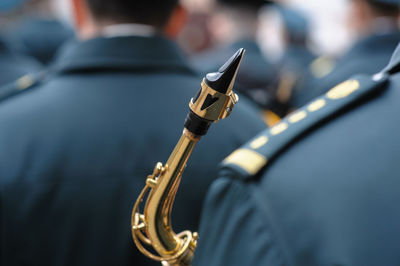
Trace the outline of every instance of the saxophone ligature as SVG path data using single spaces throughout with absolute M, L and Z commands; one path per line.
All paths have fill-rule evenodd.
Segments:
M 199 91 L 195 97 L 190 100 L 189 107 L 189 112 L 186 118 L 182 135 L 179 140 L 165 165 L 157 163 L 152 174 L 147 177 L 145 186 L 136 201 L 133 208 L 131 222 L 132 237 L 138 249 L 149 258 L 159 261 L 164 265 L 191 265 L 192 260 L 198 237 L 197 233 L 186 231 L 177 234 L 173 231 L 171 221 L 171 211 L 181 178 L 187 162 L 198 140 L 206 134 L 211 124 L 230 115 L 234 106 L 238 102 L 238 97 L 232 90 L 239 66 L 244 54 L 244 49 L 240 49 L 216 72 L 207 74 L 203 80 Z M 140 204 L 146 198 L 142 214 L 140 211 Z M 152 254 L 145 245 L 156 251 L 158 255 Z

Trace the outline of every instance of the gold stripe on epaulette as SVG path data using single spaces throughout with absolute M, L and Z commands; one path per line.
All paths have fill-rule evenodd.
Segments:
M 321 56 L 314 60 L 310 65 L 310 70 L 312 75 L 317 78 L 322 78 L 326 76 L 332 72 L 335 67 L 335 61 L 331 58 L 325 56 Z
M 238 149 L 226 158 L 223 162 L 225 164 L 233 164 L 238 166 L 247 172 L 248 174 L 253 175 L 255 174 L 265 166 L 267 162 L 267 158 L 266 158 L 262 155 L 252 150 L 246 149 Z
M 263 135 L 264 136 L 261 136 L 257 138 L 250 143 L 250 147 L 253 149 L 257 149 L 265 145 L 268 141 L 269 140 L 267 136 Z
M 298 122 L 302 120 L 307 117 L 307 112 L 304 110 L 300 110 L 302 111 L 298 111 L 288 117 L 288 121 L 293 124 Z
M 307 109 L 311 112 L 314 112 L 321 109 L 322 108 L 326 105 L 326 100 L 322 99 L 317 99 L 319 100 L 316 100 L 308 105 Z
M 35 81 L 32 76 L 28 75 L 24 75 L 16 81 L 16 89 L 21 90 L 23 90 L 31 86 L 32 86 Z
M 356 80 L 348 80 L 344 82 L 343 82 L 336 86 L 326 93 L 326 97 L 334 100 L 344 98 L 348 96 L 354 92 L 355 91 L 359 89 L 360 85 L 358 81 Z
M 278 124 L 270 129 L 271 136 L 272 135 L 277 135 L 283 132 L 288 128 L 288 124 L 284 122 L 282 122 Z

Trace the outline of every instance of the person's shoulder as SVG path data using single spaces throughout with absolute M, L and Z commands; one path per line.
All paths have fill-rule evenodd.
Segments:
M 380 73 L 373 77 L 365 75 L 357 75 L 331 89 L 327 93 L 311 102 L 288 116 L 275 126 L 264 131 L 227 157 L 222 163 L 222 169 L 230 171 L 233 177 L 243 180 L 250 180 L 255 179 L 260 175 L 270 162 L 274 160 L 281 154 L 291 145 L 298 141 L 311 131 L 318 130 L 318 126 L 332 121 L 336 118 L 345 115 L 351 107 L 356 108 L 370 99 L 378 96 L 380 92 L 387 88 L 388 80 L 388 74 Z
M 24 75 L 32 73 L 36 73 L 42 70 L 43 66 L 39 62 L 32 58 L 16 52 L 8 48 L 2 49 L 0 46 L 0 84 L 2 86 Z M 0 39 L 0 45 L 2 45 Z
M 24 75 L 16 80 L 5 85 L 1 87 L 0 88 L 0 104 L 5 102 L 15 96 L 21 95 L 27 92 L 28 91 L 35 89 L 41 84 L 45 77 L 44 72 L 39 72 L 41 73 L 32 74 L 28 74 Z
M 27 74 L 10 83 L 0 87 L 0 121 L 10 121 L 14 119 L 18 116 L 24 117 L 27 119 L 36 112 L 40 112 L 40 109 L 50 104 L 58 104 L 54 102 L 50 102 L 46 97 L 43 97 L 43 89 L 48 87 L 47 72 L 44 71 L 33 74 Z M 49 92 L 53 91 L 55 95 L 54 90 L 45 89 Z

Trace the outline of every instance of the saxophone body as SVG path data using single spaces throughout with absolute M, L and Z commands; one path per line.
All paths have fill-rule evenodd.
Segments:
M 190 265 L 195 251 L 198 235 L 189 231 L 185 231 L 177 234 L 172 230 L 171 214 L 174 201 L 186 164 L 196 144 L 207 132 L 212 123 L 225 118 L 231 113 L 234 106 L 239 98 L 232 90 L 239 66 L 244 54 L 244 49 L 239 49 L 217 72 L 207 74 L 203 80 L 199 91 L 195 97 L 191 99 L 189 106 L 190 110 L 185 121 L 183 132 L 179 140 L 165 165 L 157 163 L 152 174 L 147 177 L 145 186 L 134 204 L 131 222 L 132 237 L 138 249 L 149 258 L 159 261 L 164 265 Z M 143 213 L 140 212 L 141 203 L 145 200 Z M 145 246 L 151 247 L 158 255 L 153 254 Z

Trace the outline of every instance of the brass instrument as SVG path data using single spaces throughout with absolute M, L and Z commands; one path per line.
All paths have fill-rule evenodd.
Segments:
M 238 69 L 244 54 L 244 49 L 239 49 L 217 72 L 207 74 L 201 84 L 200 92 L 189 102 L 190 111 L 186 119 L 182 135 L 165 165 L 157 163 L 152 174 L 147 177 L 146 184 L 136 201 L 133 208 L 131 221 L 133 239 L 138 249 L 149 258 L 159 261 L 164 265 L 191 265 L 198 235 L 189 231 L 185 231 L 177 234 L 173 231 L 171 223 L 171 213 L 173 204 L 185 166 L 198 140 L 207 133 L 208 129 L 212 123 L 225 118 L 230 114 L 239 97 L 232 90 Z M 139 211 L 140 205 L 147 194 L 143 215 Z M 143 244 L 150 246 L 160 255 L 155 255 L 146 249 Z

